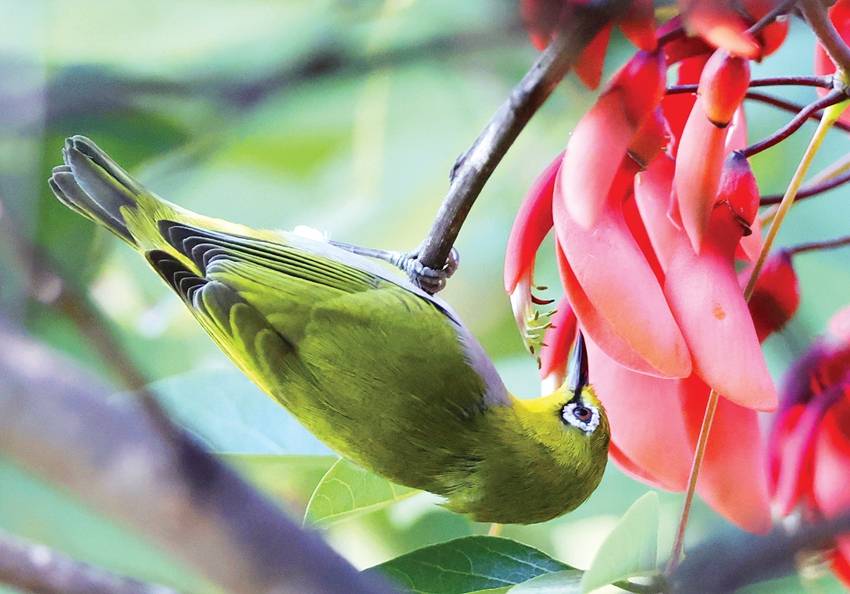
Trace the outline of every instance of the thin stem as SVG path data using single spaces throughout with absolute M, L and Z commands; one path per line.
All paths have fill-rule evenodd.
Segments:
M 844 42 L 830 20 L 822 0 L 801 0 L 801 9 L 803 14 L 819 41 L 839 70 L 850 71 L 850 48 Z
M 749 87 L 751 88 L 771 86 L 799 86 L 824 88 L 833 89 L 833 76 L 788 76 L 786 77 L 770 77 L 751 80 Z M 666 89 L 666 95 L 677 94 L 694 93 L 698 91 L 698 84 L 683 84 L 679 85 L 672 85 Z
M 756 91 L 751 91 L 746 94 L 747 99 L 756 101 L 793 113 L 798 113 L 804 109 L 804 105 L 799 104 Z M 834 127 L 850 133 L 850 124 L 840 121 L 834 124 Z M 821 119 L 822 114 L 817 112 L 809 114 L 809 119 L 816 121 Z
M 809 119 L 810 115 L 832 105 L 840 102 L 845 96 L 843 91 L 833 90 L 822 98 L 808 105 L 802 110 L 784 126 L 772 135 L 748 147 L 741 151 L 744 156 L 748 158 L 765 150 L 774 146 L 787 138 L 796 131 Z
M 811 140 L 796 170 L 781 202 L 763 242 L 762 248 L 754 265 L 744 293 L 745 299 L 749 300 L 761 270 L 778 232 L 795 199 L 815 155 L 824 141 L 826 134 L 847 106 L 846 102 L 826 108 L 820 123 Z
M 802 253 L 840 248 L 850 245 L 850 236 L 847 236 L 829 240 L 803 243 L 786 249 L 787 252 L 792 255 L 797 255 Z
M 693 460 L 689 475 L 688 484 L 677 530 L 673 548 L 666 570 L 666 575 L 671 575 L 677 568 L 682 556 L 685 534 L 694 497 L 700 469 L 704 458 L 709 436 L 719 399 L 718 394 L 713 388 L 709 394 Z
M 789 210 L 818 150 L 822 144 L 829 129 L 837 120 L 847 105 L 846 101 L 840 104 L 830 106 L 825 110 L 820 123 L 797 167 L 771 225 L 766 235 L 759 255 L 754 265 L 744 292 L 744 297 L 748 302 L 752 295 L 756 282 L 777 234 Z M 689 477 L 687 490 L 672 552 L 666 571 L 669 576 L 676 570 L 681 559 L 686 529 L 700 470 L 720 395 L 712 388 L 709 394 L 704 417 L 701 427 L 694 458 Z
M 774 22 L 779 17 L 787 13 L 797 4 L 798 0 L 786 0 L 778 4 L 770 11 L 766 14 L 747 30 L 746 32 L 753 36 L 757 35 L 767 26 Z
M 575 7 L 572 17 L 513 90 L 472 145 L 457 161 L 451 175 L 451 184 L 429 232 L 418 250 L 419 260 L 424 266 L 434 269 L 443 268 L 462 225 L 486 182 L 518 135 L 568 71 L 583 49 L 604 26 L 625 12 L 630 3 L 624 0 L 610 0 Z
M 850 171 L 831 179 L 825 182 L 817 184 L 813 184 L 800 189 L 797 194 L 796 201 L 798 201 L 815 196 L 835 188 L 850 181 Z M 784 195 L 768 195 L 761 198 L 760 205 L 763 206 L 779 204 Z

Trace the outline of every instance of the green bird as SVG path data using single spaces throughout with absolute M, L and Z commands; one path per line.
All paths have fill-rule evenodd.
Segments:
M 322 241 L 287 232 L 255 229 L 195 214 L 162 199 L 145 188 L 86 137 L 74 136 L 65 142 L 62 165 L 55 168 L 48 183 L 59 200 L 69 208 L 112 231 L 146 258 L 147 262 L 180 297 L 203 328 L 244 373 L 326 444 L 352 461 L 392 481 L 443 496 L 445 507 L 484 522 L 536 524 L 575 509 L 594 491 L 602 477 L 608 456 L 609 426 L 604 410 L 587 381 L 587 364 L 582 341 L 575 348 L 570 379 L 554 393 L 533 399 L 519 399 L 509 393 L 482 347 L 447 304 L 374 261 Z

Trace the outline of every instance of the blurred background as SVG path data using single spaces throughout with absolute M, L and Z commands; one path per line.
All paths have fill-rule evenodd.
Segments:
M 65 352 L 108 381 L 117 380 L 75 320 L 108 326 L 178 419 L 216 451 L 227 455 L 295 517 L 302 516 L 316 485 L 336 458 L 236 372 L 145 262 L 107 233 L 58 204 L 45 182 L 67 135 L 88 135 L 158 194 L 197 212 L 256 226 L 286 228 L 308 224 L 341 241 L 396 250 L 413 249 L 426 233 L 447 188 L 449 170 L 536 57 L 520 25 L 514 0 L 241 0 L 128 1 L 68 0 L 0 1 L 4 21 L 0 53 L 0 308 L 40 339 Z M 528 185 L 559 150 L 594 96 L 569 76 L 518 139 L 484 190 L 458 239 L 462 267 L 443 294 L 482 342 L 513 391 L 534 396 L 539 392 L 534 361 L 524 353 L 502 285 L 501 267 L 510 224 Z M 194 592 L 213 592 L 213 587 L 128 530 L 0 457 L 0 528 L 119 572 Z M 358 567 L 367 567 L 428 544 L 487 531 L 488 527 L 440 509 L 429 496 L 403 494 L 395 505 L 377 505 L 319 523 L 331 544 Z M 543 525 L 506 528 L 504 535 L 537 547 L 570 564 L 584 568 L 620 514 L 647 488 L 609 466 L 600 489 L 578 511 Z M 850 269 L 847 250 L 803 255 L 794 260 L 801 280 L 802 307 L 786 331 L 766 343 L 769 363 L 777 378 L 850 296 Z M 834 237 L 848 233 L 848 190 L 840 189 L 796 207 L 780 236 L 780 245 Z M 813 128 L 754 158 L 763 192 L 782 192 Z M 795 23 L 788 43 L 753 75 L 810 74 L 814 41 Z M 757 105 L 749 109 L 751 140 L 763 138 L 788 120 L 787 114 Z M 700 504 L 688 530 L 694 541 L 732 528 Z M 681 495 L 661 493 L 666 528 L 659 549 L 669 549 Z M 558 282 L 551 250 L 543 250 L 537 279 L 556 298 Z M 835 131 L 814 166 L 825 167 L 846 152 L 847 138 Z M 618 38 L 605 68 L 610 73 L 632 49 Z M 813 91 L 792 89 L 783 96 L 801 102 L 810 101 Z M 92 308 L 81 310 L 66 298 L 80 294 Z M 832 591 L 834 584 L 825 577 L 816 591 Z M 797 592 L 796 579 L 780 585 Z

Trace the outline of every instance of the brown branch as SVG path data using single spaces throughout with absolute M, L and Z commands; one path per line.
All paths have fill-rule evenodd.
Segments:
M 177 430 L 174 440 L 163 440 L 160 431 L 133 400 L 120 406 L 108 403 L 110 392 L 58 354 L 17 332 L 0 318 L 0 452 L 6 457 L 77 496 L 93 508 L 126 524 L 233 594 L 347 592 L 354 594 L 381 594 L 393 591 L 381 582 L 362 575 L 322 541 L 316 533 L 303 531 L 274 504 L 256 492 L 239 475 L 203 449 L 184 432 Z
M 446 262 L 453 245 L 470 209 L 494 170 L 526 124 L 548 97 L 584 48 L 600 29 L 622 14 L 630 3 L 624 0 L 608 0 L 587 3 L 584 7 L 576 7 L 574 13 L 563 29 L 514 88 L 473 144 L 460 158 L 452 171 L 450 188 L 439 209 L 432 227 L 418 250 L 418 259 L 424 266 L 440 270 Z
M 800 128 L 812 115 L 821 111 L 821 110 L 841 102 L 845 97 L 843 91 L 835 90 L 831 90 L 828 94 L 816 101 L 806 106 L 797 114 L 784 126 L 779 130 L 770 136 L 745 148 L 741 152 L 744 156 L 748 158 L 772 147 L 786 139 Z
M 779 528 L 767 536 L 758 536 L 740 533 L 735 536 L 706 543 L 690 552 L 671 579 L 671 594 L 693 592 L 696 586 L 700 592 L 722 593 L 733 592 L 750 584 L 790 574 L 796 571 L 796 559 L 799 552 L 822 550 L 833 547 L 836 536 L 850 531 L 850 514 L 846 513 L 833 519 L 805 525 L 791 533 Z
M 850 245 L 850 236 L 846 236 L 830 240 L 808 242 L 799 244 L 785 249 L 785 251 L 793 256 L 799 254 L 808 252 L 835 249 Z
M 756 91 L 749 91 L 746 95 L 747 99 L 759 102 L 796 114 L 803 110 L 806 106 Z M 840 120 L 833 125 L 835 128 L 850 132 L 850 125 Z M 814 121 L 819 121 L 822 116 L 821 112 L 810 113 L 808 119 Z
M 795 200 L 796 203 L 807 198 L 813 197 L 844 184 L 850 181 L 850 171 L 826 181 L 808 186 L 800 189 Z M 763 196 L 760 201 L 760 205 L 764 206 L 777 204 L 781 203 L 782 195 L 774 194 Z
M 106 570 L 76 560 L 43 545 L 33 544 L 0 532 L 0 583 L 35 594 L 178 594 L 175 590 L 164 586 L 145 583 L 137 580 L 117 575 Z
M 29 272 L 29 292 L 32 297 L 64 314 L 75 326 L 80 333 L 97 352 L 101 360 L 114 374 L 126 388 L 135 391 L 145 410 L 168 437 L 175 430 L 167 415 L 151 392 L 145 387 L 148 383 L 144 375 L 134 363 L 111 329 L 112 325 L 86 294 L 76 286 L 72 280 L 63 277 L 48 254 L 31 240 L 20 232 L 21 227 L 13 221 L 0 200 L 0 229 L 9 240 L 12 248 L 13 255 L 18 261 L 22 269 Z
M 850 73 L 850 49 L 839 34 L 830 20 L 823 0 L 801 0 L 800 7 L 803 14 L 821 44 L 837 67 L 846 73 Z

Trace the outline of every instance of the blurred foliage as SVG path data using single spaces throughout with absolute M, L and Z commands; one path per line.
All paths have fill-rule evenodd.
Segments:
M 345 242 L 409 250 L 424 236 L 446 189 L 448 171 L 536 56 L 516 24 L 514 2 L 429 0 L 218 1 L 38 0 L 26 4 L 0 0 L 6 20 L 0 51 L 0 202 L 19 233 L 35 242 L 64 276 L 87 290 L 175 417 L 296 517 L 318 522 L 330 543 L 360 568 L 386 562 L 413 577 L 408 561 L 392 559 L 430 545 L 457 547 L 485 543 L 486 527 L 440 508 L 430 495 L 407 493 L 350 465 L 336 465 L 333 454 L 236 372 L 169 291 L 135 254 L 52 199 L 45 182 L 67 134 L 89 135 L 156 192 L 189 209 L 251 225 L 277 227 L 314 226 Z M 538 389 L 533 361 L 524 354 L 501 283 L 501 261 L 513 216 L 528 185 L 562 145 L 593 96 L 569 77 L 528 126 L 484 190 L 458 240 L 463 265 L 444 293 L 494 358 L 511 391 L 535 396 Z M 215 589 L 153 546 L 59 490 L 0 459 L 0 527 L 122 573 L 199 593 Z M 647 489 L 610 465 L 599 489 L 578 511 L 539 526 L 508 526 L 499 545 L 542 559 L 546 571 L 588 567 L 619 518 Z M 769 362 L 777 377 L 850 295 L 850 274 L 845 251 L 801 256 L 796 262 L 802 285 L 802 308 L 787 330 L 767 342 Z M 100 374 L 107 368 L 67 319 L 27 295 L 29 267 L 16 257 L 8 236 L 0 236 L 0 308 L 26 323 L 32 332 Z M 797 206 L 779 238 L 783 245 L 847 233 L 847 189 Z M 807 139 L 805 132 L 754 159 L 763 190 L 781 191 Z M 812 41 L 806 29 L 796 25 L 782 51 L 757 69 L 756 75 L 810 72 Z M 660 492 L 658 551 L 669 551 L 681 496 Z M 751 138 L 762 138 L 788 120 L 786 114 L 756 105 L 749 111 Z M 733 529 L 704 506 L 695 507 L 688 540 Z M 540 258 L 538 281 L 559 286 L 552 254 Z M 800 580 L 790 577 L 747 592 L 797 592 Z M 837 132 L 817 160 L 825 166 L 845 151 Z M 606 67 L 610 72 L 630 49 L 619 39 Z M 797 88 L 786 95 L 800 102 L 811 98 L 812 91 Z M 832 591 L 835 582 L 825 576 L 818 591 Z

